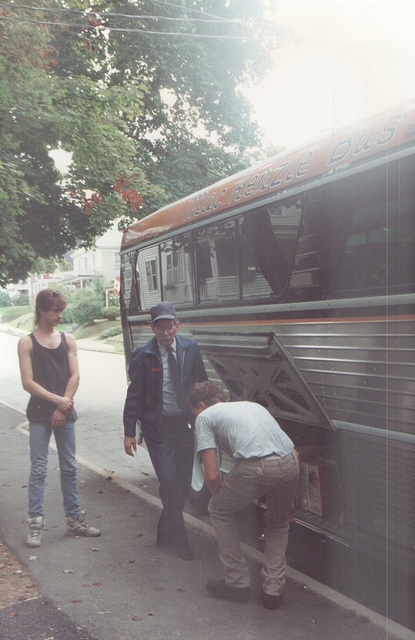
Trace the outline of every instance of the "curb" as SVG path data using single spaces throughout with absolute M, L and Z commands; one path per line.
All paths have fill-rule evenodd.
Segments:
M 306 590 L 310 591 L 342 609 L 377 626 L 382 633 L 386 630 L 398 640 L 414 640 L 414 632 L 398 623 L 390 620 L 312 578 L 288 566 L 286 572 L 287 578 L 300 585 Z M 158 509 L 162 508 L 161 500 L 131 483 L 116 476 L 112 476 L 112 481 L 121 488 L 135 495 L 148 504 Z M 209 523 L 200 520 L 190 514 L 184 513 L 185 522 L 195 530 L 204 534 L 214 540 L 215 538 L 212 527 Z M 259 564 L 263 564 L 263 553 L 245 543 L 241 543 L 242 552 L 250 559 Z M 77 463 L 104 478 L 108 477 L 108 471 L 93 463 L 81 457 L 77 457 Z M 14 428 L 28 437 L 27 419 Z M 50 447 L 56 451 L 56 445 L 51 440 Z M 22 411 L 16 411 L 23 416 Z

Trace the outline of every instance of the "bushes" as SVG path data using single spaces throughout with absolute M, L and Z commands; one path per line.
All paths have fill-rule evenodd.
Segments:
M 94 320 L 103 319 L 103 311 L 102 307 L 103 303 L 102 296 L 102 292 L 95 287 L 91 287 L 77 290 L 68 294 L 68 304 L 65 310 L 65 319 L 80 326 L 80 325 L 91 324 Z
M 64 283 L 52 286 L 61 292 L 67 298 L 67 305 L 62 314 L 62 322 L 65 324 L 75 324 L 79 326 L 90 325 L 96 320 L 103 320 L 114 321 L 118 319 L 120 311 L 118 306 L 112 305 L 108 307 L 102 307 L 105 303 L 105 290 L 102 277 L 97 277 L 92 280 L 90 287 L 76 290 L 71 289 Z M 32 310 L 30 306 L 23 306 L 23 302 L 28 302 L 28 297 L 22 294 L 14 303 L 7 292 L 0 292 L 0 322 L 8 323 Z
M 75 303 L 72 303 L 68 312 L 70 312 L 71 320 L 78 325 L 91 324 L 94 320 L 102 318 L 102 306 L 100 300 L 91 293 L 87 298 L 84 298 Z
M 102 310 L 102 317 L 109 320 L 115 320 L 118 318 L 119 314 L 119 308 L 115 306 L 107 306 L 109 307 L 104 307 Z
M 102 277 L 95 277 L 88 288 L 78 289 L 74 291 L 62 291 L 67 298 L 68 304 L 64 312 L 65 321 L 74 323 L 79 326 L 91 324 L 95 320 L 107 319 L 108 320 L 116 320 L 119 316 L 119 308 L 114 305 L 107 307 L 103 307 L 105 300 L 105 291 Z
M 102 340 L 122 334 L 122 328 L 121 326 L 118 326 L 107 329 L 100 334 L 99 339 Z
M 0 291 L 0 307 L 8 307 L 12 306 L 12 302 L 9 293 L 5 291 Z
M 28 295 L 20 293 L 17 298 L 13 299 L 13 304 L 16 306 L 21 306 L 19 307 L 31 305 L 30 304 L 30 300 Z
M 105 319 L 108 320 L 113 321 L 117 319 L 119 315 L 119 310 L 116 306 L 104 307 L 103 309 L 101 302 L 91 291 L 89 297 L 83 296 L 76 302 L 70 302 L 64 312 L 65 318 L 79 326 L 81 325 L 90 324 L 95 320 Z

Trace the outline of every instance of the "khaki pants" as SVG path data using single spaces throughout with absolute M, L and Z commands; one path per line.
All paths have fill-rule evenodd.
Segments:
M 219 491 L 211 499 L 209 506 L 210 516 L 217 540 L 219 556 L 224 568 L 225 582 L 233 587 L 246 587 L 250 585 L 250 577 L 246 562 L 241 553 L 239 535 L 235 515 L 256 499 L 266 494 L 267 498 L 265 541 L 265 560 L 262 575 L 264 592 L 273 595 L 280 595 L 285 584 L 286 552 L 288 541 L 289 524 L 288 517 L 290 508 L 294 499 L 299 470 L 298 460 L 294 451 L 284 457 L 272 456 L 237 461 L 225 478 Z

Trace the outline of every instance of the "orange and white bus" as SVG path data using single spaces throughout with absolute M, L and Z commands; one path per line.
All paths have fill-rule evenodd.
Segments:
M 238 173 L 162 209 L 131 226 L 123 236 L 121 255 L 121 296 L 123 328 L 127 355 L 151 336 L 149 308 L 163 299 L 175 304 L 181 323 L 181 332 L 195 338 L 203 351 L 210 377 L 222 381 L 233 399 L 243 398 L 264 404 L 295 442 L 301 459 L 301 474 L 296 517 L 297 524 L 388 562 L 392 566 L 414 569 L 415 517 L 415 103 L 408 104 L 290 152 L 283 152 L 260 165 Z

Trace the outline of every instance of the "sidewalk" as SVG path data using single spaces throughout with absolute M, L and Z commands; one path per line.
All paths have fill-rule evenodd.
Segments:
M 209 577 L 221 577 L 222 572 L 210 526 L 187 514 L 187 524 L 196 557 L 194 562 L 183 562 L 171 552 L 159 549 L 154 542 L 160 502 L 137 487 L 79 465 L 80 499 L 88 511 L 88 521 L 102 529 L 101 538 L 73 538 L 65 536 L 65 523 L 62 510 L 57 455 L 51 450 L 46 502 L 47 520 L 42 547 L 32 550 L 25 546 L 29 444 L 27 434 L 16 428 L 24 419 L 20 414 L 0 404 L 0 466 L 1 480 L 0 503 L 0 536 L 9 549 L 30 572 L 43 597 L 0 610 L 0 636 L 2 640 L 156 640 L 206 640 L 236 637 L 240 640 L 274 640 L 280 635 L 289 640 L 326 638 L 330 640 L 407 640 L 415 638 L 414 633 L 379 616 L 309 579 L 290 570 L 282 606 L 278 611 L 265 611 L 258 602 L 260 583 L 259 571 L 261 554 L 255 550 L 249 554 L 254 595 L 248 604 L 217 601 L 207 596 L 205 586 Z
M 77 339 L 77 344 L 78 348 L 93 351 L 101 351 L 111 353 L 122 353 L 122 339 L 110 338 L 106 340 L 92 339 Z M 0 322 L 0 331 L 6 333 L 17 336 L 22 336 L 27 335 L 28 332 L 10 325 L 2 324 Z

